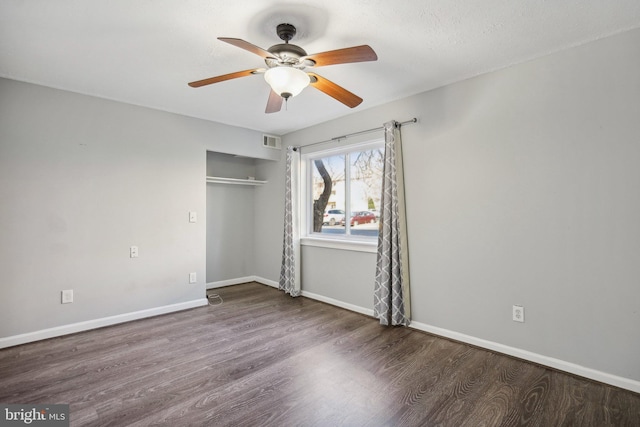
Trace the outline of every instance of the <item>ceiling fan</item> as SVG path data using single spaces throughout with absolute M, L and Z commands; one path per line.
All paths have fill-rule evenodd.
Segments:
M 258 74 L 264 74 L 265 79 L 271 88 L 265 112 L 273 113 L 281 110 L 283 100 L 287 100 L 297 95 L 306 87 L 310 85 L 348 106 L 353 109 L 364 100 L 353 93 L 313 72 L 304 72 L 305 68 L 356 62 L 373 61 L 377 60 L 377 55 L 370 46 L 364 45 L 340 49 L 309 55 L 301 47 L 289 43 L 296 33 L 296 28 L 290 24 L 283 23 L 278 25 L 276 30 L 277 34 L 284 42 L 273 46 L 266 50 L 240 39 L 234 38 L 219 37 L 220 40 L 255 54 L 263 58 L 268 68 L 256 68 L 213 77 L 188 83 L 192 87 L 199 87 L 232 79 Z

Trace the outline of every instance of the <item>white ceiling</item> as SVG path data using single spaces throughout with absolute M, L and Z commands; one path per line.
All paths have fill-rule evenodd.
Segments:
M 640 0 L 395 0 L 335 0 L 282 2 L 274 0 L 1 0 L 0 5 L 0 76 L 276 134 L 282 134 L 437 87 L 640 26 Z M 217 40 L 218 36 L 240 38 L 264 48 L 281 42 L 275 34 L 275 26 L 283 21 L 298 27 L 298 35 L 292 40 L 310 54 L 368 43 L 378 54 L 379 61 L 318 67 L 314 71 L 364 98 L 364 102 L 353 110 L 311 87 L 289 101 L 288 109 L 275 114 L 264 114 L 269 88 L 261 75 L 246 77 L 199 88 L 187 87 L 188 82 L 227 73 L 265 66 L 260 57 Z

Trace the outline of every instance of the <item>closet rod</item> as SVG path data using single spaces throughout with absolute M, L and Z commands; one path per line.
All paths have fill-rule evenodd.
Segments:
M 317 145 L 335 141 L 339 141 L 339 140 L 354 136 L 372 132 L 384 129 L 384 125 L 380 127 L 374 128 L 366 130 L 356 132 L 336 137 L 331 138 L 331 139 L 313 143 L 298 147 L 300 149 L 301 149 Z M 403 122 L 398 123 L 399 126 L 403 126 L 403 125 L 415 123 L 418 121 L 415 117 L 411 119 Z

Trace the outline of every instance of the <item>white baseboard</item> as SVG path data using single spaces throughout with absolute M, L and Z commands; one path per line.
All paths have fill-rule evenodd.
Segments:
M 206 284 L 206 288 L 209 289 L 219 288 L 223 287 L 236 285 L 251 282 L 256 282 L 273 287 L 277 288 L 279 287 L 279 283 L 275 281 L 263 278 L 262 277 L 253 275 L 254 276 L 249 276 L 238 278 L 219 281 L 214 282 L 210 282 Z
M 635 392 L 640 394 L 640 381 L 633 380 L 582 366 L 573 363 L 510 346 L 445 329 L 423 323 L 412 321 L 409 327 L 435 335 L 469 344 L 478 347 L 515 357 L 565 372 Z M 309 298 L 362 314 L 373 317 L 373 310 L 302 290 L 302 296 Z M 279 286 L 278 282 L 257 276 L 248 276 L 240 278 L 211 283 L 207 283 L 207 289 L 210 289 L 250 282 L 256 282 L 276 288 Z M 0 338 L 0 349 L 4 341 Z
M 414 321 L 411 321 L 409 327 L 443 337 L 451 339 L 528 361 L 579 376 L 635 392 L 640 394 L 640 381 L 633 380 L 582 366 L 569 362 L 528 351 L 441 328 Z M 302 290 L 302 296 L 323 302 L 362 314 L 373 317 L 373 310 L 347 303 L 328 297 Z M 278 287 L 278 282 L 254 276 L 253 280 L 270 286 Z
M 418 322 L 412 321 L 409 327 L 439 336 L 444 337 L 515 357 L 593 380 L 636 392 L 640 394 L 640 382 L 589 368 L 569 362 L 513 347 L 433 326 Z
M 248 276 L 244 277 L 213 282 L 206 283 L 206 289 L 211 289 L 223 287 L 240 284 L 249 282 L 256 281 L 256 276 Z
M 0 349 L 59 336 L 80 332 L 98 328 L 145 318 L 207 305 L 209 301 L 205 298 L 143 310 L 81 322 L 46 329 L 18 335 L 0 338 Z
M 317 294 L 302 290 L 301 292 L 301 296 L 316 300 L 352 311 L 369 316 L 373 316 L 373 310 L 367 309 L 351 304 L 331 298 L 327 297 Z M 277 288 L 279 288 L 279 283 L 275 281 L 263 278 L 258 276 L 254 276 L 253 281 L 270 286 Z
M 369 316 L 373 317 L 373 310 L 363 308 L 355 305 L 317 294 L 310 292 L 302 290 L 301 292 L 301 296 L 305 297 L 319 301 L 342 308 L 355 312 Z M 279 288 L 279 284 L 278 282 L 267 279 L 261 277 L 255 276 L 253 281 L 263 284 L 277 288 Z
M 254 277 L 253 280 L 262 284 L 264 284 L 275 288 L 279 288 L 279 282 L 267 279 L 257 276 L 252 276 Z
M 373 317 L 373 309 L 368 309 L 348 303 L 306 291 L 303 290 L 301 294 L 303 296 L 342 308 L 362 314 Z

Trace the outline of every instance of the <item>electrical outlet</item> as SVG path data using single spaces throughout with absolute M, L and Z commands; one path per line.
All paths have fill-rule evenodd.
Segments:
M 189 283 L 197 283 L 196 272 L 191 272 L 193 273 L 189 273 Z
M 512 317 L 513 321 L 520 322 L 524 323 L 524 307 L 522 306 L 517 305 L 513 305 Z
M 63 304 L 72 303 L 73 301 L 73 291 L 72 289 L 70 290 L 62 290 L 61 293 L 61 303 Z
M 130 258 L 137 258 L 138 256 L 138 247 L 136 246 L 131 246 L 130 249 Z

